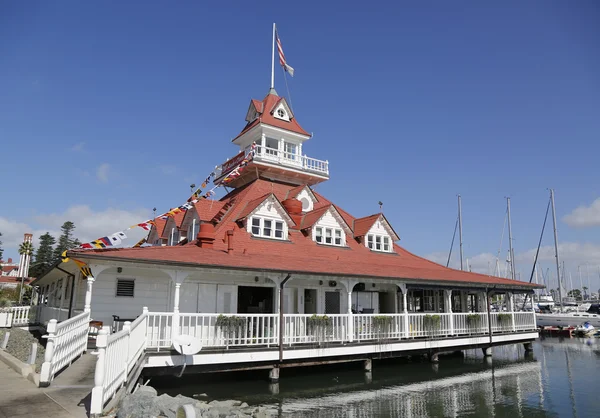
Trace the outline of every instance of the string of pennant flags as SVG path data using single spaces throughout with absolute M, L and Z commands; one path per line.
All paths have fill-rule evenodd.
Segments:
M 236 165 L 221 181 L 208 191 L 204 192 L 203 191 L 211 181 L 215 181 L 216 169 L 209 174 L 202 183 L 187 200 L 187 202 L 156 217 L 133 225 L 126 229 L 82 244 L 76 248 L 87 249 L 98 249 L 116 246 L 122 244 L 123 240 L 127 239 L 126 231 L 136 228 L 141 228 L 149 232 L 156 223 L 156 218 L 165 220 L 178 214 L 186 211 L 194 207 L 194 204 L 203 199 L 207 199 L 216 194 L 215 190 L 219 187 L 227 184 L 239 177 L 254 156 L 256 151 L 256 143 L 253 143 L 248 153 L 241 162 Z M 133 246 L 138 248 L 146 242 L 145 237 Z M 63 258 L 67 257 L 64 254 Z

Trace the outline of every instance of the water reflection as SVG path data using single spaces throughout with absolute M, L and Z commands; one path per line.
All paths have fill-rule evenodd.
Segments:
M 584 417 L 597 416 L 596 378 L 600 368 L 600 357 L 595 339 L 542 339 L 534 344 L 534 355 L 526 354 L 522 346 L 495 347 L 492 359 L 483 357 L 480 351 L 467 352 L 464 357 L 441 357 L 438 365 L 419 360 L 401 364 L 381 361 L 374 363 L 373 372 L 366 373 L 357 368 L 351 369 L 345 368 L 310 374 L 296 369 L 284 369 L 279 385 L 269 385 L 261 380 L 250 378 L 233 383 L 229 381 L 198 383 L 197 376 L 193 385 L 163 388 L 165 392 L 190 394 L 205 392 L 212 398 L 240 399 L 251 404 L 271 405 L 277 409 L 282 417 L 312 418 L 325 417 L 500 417 Z

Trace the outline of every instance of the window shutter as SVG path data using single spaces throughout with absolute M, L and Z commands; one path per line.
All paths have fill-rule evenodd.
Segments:
M 134 297 L 135 280 L 131 279 L 117 279 L 117 283 L 116 294 L 117 297 Z

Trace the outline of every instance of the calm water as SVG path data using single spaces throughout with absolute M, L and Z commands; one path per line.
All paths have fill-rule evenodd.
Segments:
M 332 367 L 324 371 L 312 369 L 282 369 L 280 384 L 272 385 L 265 381 L 266 371 L 233 374 L 190 376 L 180 379 L 151 380 L 151 384 L 160 391 L 172 394 L 182 393 L 188 396 L 205 392 L 210 399 L 239 399 L 255 405 L 274 405 L 283 417 L 311 418 L 322 417 L 580 417 L 600 417 L 600 339 L 569 339 L 547 338 L 535 342 L 533 355 L 526 355 L 522 346 L 495 347 L 492 361 L 484 359 L 479 350 L 466 352 L 465 357 L 441 357 L 438 365 L 420 361 L 374 361 L 373 372 L 369 375 L 364 373 L 358 364 Z

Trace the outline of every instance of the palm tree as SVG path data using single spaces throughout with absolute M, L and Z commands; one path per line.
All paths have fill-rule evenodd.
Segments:
M 588 292 L 587 294 L 588 287 L 584 286 L 583 287 L 584 299 L 587 299 Z
M 24 255 L 28 257 L 32 256 L 34 250 L 33 246 L 31 242 L 26 241 L 20 244 L 19 249 L 18 251 L 20 255 Z M 19 298 L 19 304 L 21 304 L 24 290 L 24 278 L 25 277 L 21 277 L 21 282 Z M 22 274 L 22 276 L 26 275 Z

